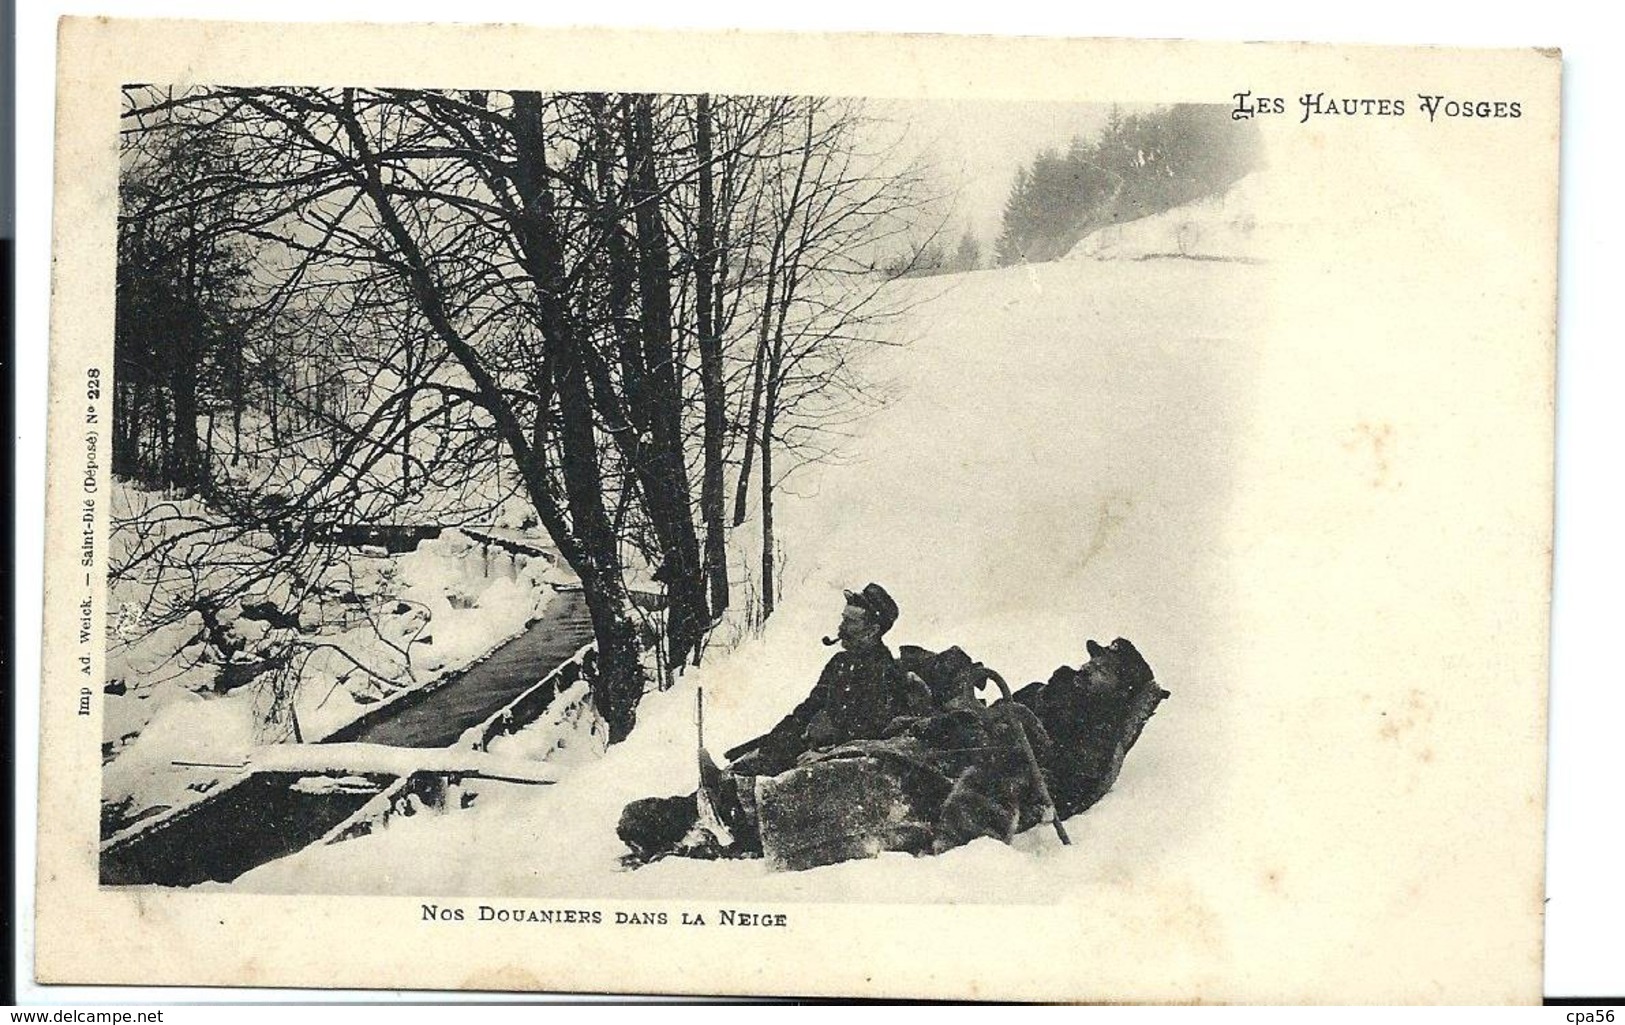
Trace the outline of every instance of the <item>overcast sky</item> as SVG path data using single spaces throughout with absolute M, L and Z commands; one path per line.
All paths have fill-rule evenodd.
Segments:
M 870 110 L 882 118 L 909 123 L 908 145 L 928 153 L 947 187 L 959 193 L 957 219 L 950 225 L 948 245 L 955 245 L 960 232 L 971 227 L 987 253 L 999 232 L 1002 210 L 1017 168 L 1031 163 L 1034 156 L 1046 147 L 1064 148 L 1075 135 L 1094 136 L 1105 123 L 1111 105 L 1019 102 L 911 102 L 884 100 L 872 103 Z

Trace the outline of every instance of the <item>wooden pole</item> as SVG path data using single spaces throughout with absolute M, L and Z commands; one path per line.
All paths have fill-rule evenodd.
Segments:
M 1025 726 L 1011 709 L 1006 709 L 1006 714 L 1013 722 L 1032 777 L 1041 799 L 1049 813 L 1051 823 L 1063 845 L 1070 845 L 1070 839 L 1061 821 L 1057 807 L 1044 779 L 1041 768 L 1026 732 Z M 1013 696 L 1006 682 L 998 672 L 978 663 L 977 668 L 998 687 L 1003 697 L 1013 703 Z

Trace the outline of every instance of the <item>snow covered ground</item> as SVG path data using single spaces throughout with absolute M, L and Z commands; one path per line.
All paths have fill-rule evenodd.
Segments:
M 1255 172 L 1232 184 L 1224 193 L 1153 215 L 1100 228 L 1081 239 L 1066 256 L 1066 260 L 1130 260 L 1171 257 L 1213 260 L 1261 260 L 1271 251 L 1270 246 L 1287 227 L 1264 196 L 1263 174 Z
M 1232 495 L 1233 446 L 1244 429 L 1254 372 L 1263 268 L 1242 264 L 1170 260 L 1147 263 L 1054 263 L 898 284 L 934 296 L 902 330 L 915 340 L 872 369 L 901 384 L 899 399 L 869 421 L 846 463 L 809 469 L 782 507 L 786 553 L 783 603 L 765 630 L 644 701 L 632 738 L 545 788 L 484 784 L 472 810 L 398 820 L 377 834 L 272 862 L 240 878 L 234 887 L 254 892 L 749 897 L 765 900 L 1041 901 L 1073 883 L 1114 886 L 1192 863 L 1207 819 L 1224 788 L 1227 724 L 1237 712 L 1222 699 L 1236 641 L 1225 634 L 1224 520 Z M 663 861 L 634 872 L 620 870 L 615 824 L 624 803 L 640 796 L 686 792 L 695 785 L 694 691 L 705 687 L 707 745 L 716 753 L 768 727 L 807 693 L 829 653 L 817 640 L 835 629 L 845 588 L 883 582 L 902 607 L 889 641 L 938 648 L 957 643 L 1019 684 L 1085 660 L 1084 639 L 1129 637 L 1174 696 L 1151 722 L 1112 795 L 1068 825 L 1076 846 L 1063 850 L 1047 828 L 1029 832 L 1012 847 L 984 840 L 934 860 L 897 855 L 799 873 L 769 874 L 759 862 Z
M 305 741 L 320 739 L 402 689 L 418 688 L 472 663 L 539 617 L 555 591 L 546 584 L 559 575 L 549 562 L 485 548 L 459 531 L 451 530 L 397 556 L 351 554 L 342 569 L 345 587 L 360 603 L 349 610 L 333 603 L 300 610 L 304 623 L 321 625 L 300 637 L 299 680 L 292 704 Z M 107 679 L 117 692 L 104 695 L 104 738 L 115 755 L 103 770 L 103 804 L 121 805 L 125 822 L 190 802 L 217 786 L 222 777 L 218 768 L 177 766 L 176 761 L 240 765 L 254 747 L 285 738 L 265 735 L 269 674 L 222 695 L 213 686 L 226 665 L 201 639 L 202 619 L 194 613 L 184 621 L 145 633 L 126 622 L 130 637 L 110 643 Z M 244 616 L 240 603 L 220 613 L 226 630 L 246 642 L 232 660 L 248 663 L 278 642 L 264 621 Z M 114 588 L 113 600 L 122 607 L 137 607 L 143 589 L 134 582 Z

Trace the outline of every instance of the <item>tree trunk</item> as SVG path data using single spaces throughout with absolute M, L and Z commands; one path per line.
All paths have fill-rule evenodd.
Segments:
M 538 93 L 514 93 L 514 113 L 520 189 L 525 203 L 520 229 L 527 270 L 536 287 L 540 317 L 550 356 L 552 382 L 560 406 L 561 466 L 576 552 L 569 562 L 581 580 L 599 651 L 599 677 L 594 683 L 594 702 L 608 725 L 611 744 L 625 738 L 632 730 L 645 683 L 636 638 L 627 610 L 629 605 L 616 537 L 603 502 L 603 480 L 587 371 L 586 340 L 579 338 L 569 314 L 562 284 L 563 248 L 552 214 L 543 129 L 543 101 Z M 545 485 L 532 462 L 526 483 L 547 524 Z
M 772 340 L 764 355 L 762 375 L 765 381 L 762 413 L 761 452 L 762 565 L 763 621 L 770 617 L 776 605 L 776 569 L 773 506 L 775 481 L 772 462 L 774 433 L 778 414 L 781 410 L 781 387 L 783 382 L 785 351 L 785 323 L 799 281 L 794 273 L 787 273 L 782 288 Z
M 197 405 L 195 368 L 191 360 L 191 346 L 183 344 L 177 350 L 170 378 L 170 387 L 173 404 L 172 443 L 169 450 L 168 484 L 189 493 L 194 492 L 199 482 L 197 468 L 200 460 L 197 429 Z
M 682 431 L 682 395 L 676 372 L 670 291 L 670 257 L 658 186 L 651 96 L 639 95 L 632 102 L 627 155 L 636 230 L 640 319 L 650 435 L 643 457 L 635 463 L 648 512 L 662 550 L 660 573 L 668 591 L 667 635 L 670 663 L 678 666 L 699 647 L 708 623 L 703 570 L 694 522 Z
M 751 398 L 745 432 L 745 448 L 735 494 L 733 525 L 739 527 L 745 521 L 754 450 L 760 424 L 767 347 L 775 301 L 774 296 L 777 283 L 776 247 L 767 272 L 766 291 L 759 327 L 759 337 L 753 360 L 753 381 Z
M 618 540 L 603 505 L 603 483 L 589 397 L 579 351 L 572 343 L 559 346 L 554 360 L 557 371 L 555 379 L 561 410 L 561 466 L 578 554 L 569 562 L 583 585 L 583 595 L 590 612 L 599 653 L 599 678 L 593 682 L 595 704 L 609 726 L 609 743 L 624 739 L 633 727 L 644 684 L 636 635 L 627 612 L 629 604 L 618 548 Z
M 214 440 L 216 424 L 216 414 L 212 407 L 205 415 L 206 423 L 201 460 L 202 471 L 200 475 L 200 482 L 205 484 L 211 479 L 214 460 Z
M 403 504 L 409 500 L 411 495 L 411 476 L 412 390 L 416 385 L 416 375 L 413 363 L 413 350 L 411 338 L 407 336 L 404 340 L 403 357 L 403 378 L 402 385 L 408 397 L 404 403 L 401 425 L 401 468 L 399 501 Z
M 167 483 L 188 493 L 194 492 L 198 484 L 199 449 L 197 431 L 197 366 L 200 348 L 201 308 L 197 293 L 196 240 L 193 236 L 188 243 L 183 322 L 175 338 L 176 345 L 170 357 L 169 380 L 174 416 L 172 443 L 166 473 Z
M 712 161 L 712 122 L 709 96 L 701 94 L 696 101 L 696 142 L 699 180 L 695 264 L 696 317 L 704 403 L 703 464 L 701 508 L 705 531 L 704 559 L 710 590 L 709 610 L 713 620 L 726 610 L 730 599 L 724 526 L 723 441 L 726 397 L 724 388 L 721 337 L 713 307 L 718 304 L 714 289 L 716 256 L 716 209 Z
M 764 409 L 760 442 L 762 538 L 761 559 L 761 586 L 762 618 L 764 622 L 774 613 L 776 603 L 774 533 L 773 479 L 772 459 L 773 453 L 772 442 L 776 389 L 769 385 L 769 400 Z
M 140 426 L 145 396 L 145 388 L 140 381 L 132 382 L 120 381 L 115 383 L 115 393 L 117 404 L 114 423 L 113 472 L 123 477 L 134 478 L 140 476 Z
M 242 453 L 242 416 L 246 402 L 245 389 L 243 349 L 243 339 L 239 336 L 232 346 L 230 386 L 232 406 L 232 428 L 233 436 L 230 466 L 238 466 Z
M 539 372 L 552 378 L 560 407 L 562 467 L 570 519 L 566 522 L 554 499 L 540 446 L 533 448 L 502 388 L 451 320 L 419 246 L 398 216 L 353 107 L 353 94 L 347 91 L 343 125 L 357 153 L 366 192 L 404 258 L 404 273 L 431 328 L 468 373 L 505 446 L 513 454 L 534 507 L 579 579 L 593 620 L 600 672 L 593 684 L 594 701 L 607 723 L 612 744 L 631 732 L 644 683 L 615 539 L 603 506 L 603 483 L 581 348 L 570 321 L 561 284 L 562 249 L 552 217 L 543 128 L 543 99 L 537 93 L 514 93 L 514 128 L 517 145 L 516 179 L 525 204 L 516 226 L 537 297 L 537 308 L 552 365 Z
M 277 449 L 281 447 L 282 441 L 281 434 L 279 390 L 276 366 L 274 356 L 268 360 L 266 371 L 266 380 L 268 415 L 272 448 Z
M 767 359 L 774 310 L 777 302 L 776 288 L 788 262 L 783 259 L 784 246 L 801 205 L 802 190 L 806 180 L 812 152 L 814 107 L 810 104 L 806 107 L 804 134 L 800 159 L 794 183 L 782 208 L 775 212 L 778 218 L 768 260 L 765 296 L 762 308 L 758 342 L 755 357 L 755 374 L 748 422 L 745 434 L 746 446 L 735 498 L 734 525 L 738 526 L 744 522 L 748 492 L 753 442 L 756 436 L 765 376 L 764 364 Z M 783 313 L 780 313 L 779 332 L 783 327 Z
M 173 428 L 172 399 L 160 390 L 154 420 L 154 427 L 157 441 L 158 457 L 153 466 L 153 478 L 160 486 L 169 487 L 168 471 L 172 465 L 171 461 Z

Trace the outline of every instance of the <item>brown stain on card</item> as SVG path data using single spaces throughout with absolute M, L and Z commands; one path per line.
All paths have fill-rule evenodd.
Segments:
M 1264 889 L 1273 895 L 1280 897 L 1285 897 L 1284 880 L 1285 868 L 1277 867 L 1268 868 L 1263 874 L 1262 883 Z
M 1391 486 L 1398 486 L 1393 474 L 1393 455 L 1396 433 L 1391 423 L 1385 420 L 1376 422 L 1362 421 L 1355 425 L 1342 447 L 1351 454 L 1362 455 L 1369 459 L 1367 482 L 1372 489 L 1381 489 Z
M 1220 956 L 1226 948 L 1223 923 L 1217 912 L 1190 885 L 1176 884 L 1164 891 L 1158 899 L 1155 916 L 1147 919 L 1147 925 L 1155 929 L 1161 943 L 1180 943 L 1194 951 L 1200 951 L 1209 956 Z
M 1378 712 L 1377 734 L 1380 740 L 1395 745 L 1396 753 L 1414 760 L 1416 772 L 1426 772 L 1437 758 L 1431 728 L 1435 713 L 1435 702 L 1422 690 L 1413 687 L 1401 702 Z M 1411 776 L 1412 786 L 1418 777 Z
M 1398 708 L 1380 710 L 1378 733 L 1383 739 L 1398 741 L 1421 729 L 1425 734 L 1433 719 L 1433 702 L 1421 689 L 1412 688 Z M 1424 747 L 1421 751 L 1428 756 L 1424 760 L 1431 760 L 1432 754 L 1431 749 Z
M 1074 567 L 1074 572 L 1080 572 L 1102 552 L 1117 534 L 1133 509 L 1133 499 L 1125 495 L 1112 494 L 1102 499 L 1097 510 L 1096 527 L 1088 544 Z
M 242 964 L 236 984 L 246 986 L 257 986 L 269 979 L 264 970 L 258 957 L 252 955 Z

